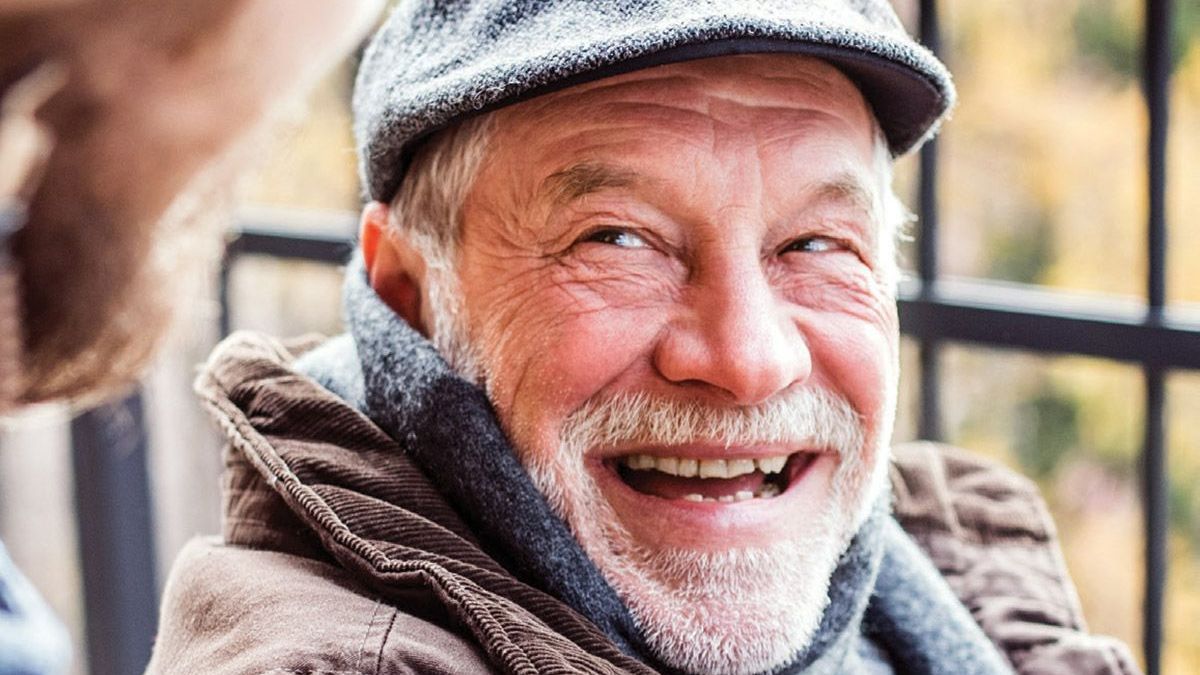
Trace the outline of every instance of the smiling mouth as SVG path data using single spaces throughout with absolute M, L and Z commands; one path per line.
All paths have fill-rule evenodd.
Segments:
M 804 474 L 818 456 L 816 452 L 797 452 L 792 454 L 755 458 L 723 459 L 704 459 L 635 454 L 615 458 L 612 465 L 619 477 L 632 489 L 642 494 L 670 500 L 729 503 L 776 498 L 783 493 Z

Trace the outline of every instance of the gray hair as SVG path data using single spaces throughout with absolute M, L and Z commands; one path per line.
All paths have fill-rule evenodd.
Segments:
M 391 204 L 393 226 L 399 234 L 407 236 L 420 251 L 440 262 L 453 263 L 461 240 L 461 210 L 478 173 L 495 125 L 493 114 L 482 114 L 435 133 L 417 151 L 398 191 Z
M 494 115 L 484 114 L 466 120 L 433 135 L 416 153 L 390 209 L 390 225 L 393 235 L 407 239 L 423 257 L 426 267 L 425 289 L 429 301 L 422 304 L 422 318 L 435 345 L 450 365 L 464 377 L 477 381 L 481 378 L 480 360 L 468 338 L 466 316 L 456 265 L 461 242 L 462 208 L 482 164 L 494 126 Z

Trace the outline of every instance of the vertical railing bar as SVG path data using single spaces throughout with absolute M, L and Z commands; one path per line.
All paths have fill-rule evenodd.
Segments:
M 930 339 L 921 343 L 918 354 L 920 371 L 918 437 L 922 439 L 938 441 L 944 440 L 943 430 L 941 425 L 940 386 L 940 368 L 941 346 L 939 341 Z
M 919 224 L 917 270 L 921 285 L 921 296 L 927 298 L 932 295 L 938 274 L 938 144 L 936 139 L 930 139 L 920 152 L 918 212 Z M 940 397 L 941 385 L 940 370 L 941 346 L 938 340 L 923 340 L 919 346 L 920 384 L 918 435 L 922 439 L 943 440 Z M 937 0 L 921 0 L 919 6 L 919 40 L 935 54 L 941 53 L 941 37 Z
M 229 287 L 233 265 L 236 257 L 236 253 L 232 245 L 228 245 L 222 258 L 218 274 L 218 298 L 219 308 L 218 321 L 219 339 L 223 339 L 231 333 L 231 313 Z
M 1149 121 L 1147 171 L 1148 192 L 1147 235 L 1147 325 L 1161 322 L 1166 303 L 1167 239 L 1166 203 L 1168 116 L 1170 100 L 1172 0 L 1147 0 L 1145 10 L 1143 83 Z M 1146 544 L 1143 634 L 1143 647 L 1148 675 L 1160 675 L 1164 636 L 1164 599 L 1168 571 L 1167 540 L 1169 523 L 1168 472 L 1165 444 L 1164 406 L 1165 390 L 1163 369 L 1151 362 L 1145 367 L 1146 401 L 1142 471 Z
M 918 207 L 919 229 L 917 269 L 923 291 L 928 290 L 938 275 L 938 143 L 935 137 L 929 140 L 923 147 L 920 154 L 920 173 Z M 937 0 L 920 0 L 919 40 L 936 55 L 941 53 L 941 37 Z
M 1171 0 L 1147 0 L 1144 54 L 1144 85 L 1149 123 L 1148 146 L 1148 274 L 1147 295 L 1152 319 L 1160 318 L 1162 310 L 1166 303 L 1167 233 L 1166 220 L 1167 146 L 1171 67 Z
M 1146 535 L 1143 646 L 1148 675 L 1159 675 L 1161 671 L 1161 659 L 1164 635 L 1164 603 L 1167 568 L 1168 501 L 1167 464 L 1164 448 L 1165 433 L 1164 418 L 1165 383 L 1163 369 L 1149 364 L 1145 369 L 1146 405 L 1145 434 L 1142 467 L 1145 528 Z
M 148 663 L 157 623 L 156 563 L 149 474 L 147 465 L 148 445 L 142 396 L 140 390 L 123 399 L 83 412 L 70 422 L 75 491 L 75 509 L 81 558 L 89 672 L 93 675 L 118 675 L 141 672 Z

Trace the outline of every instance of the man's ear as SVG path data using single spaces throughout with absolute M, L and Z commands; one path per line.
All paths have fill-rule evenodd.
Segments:
M 369 283 L 383 301 L 397 314 L 425 336 L 429 338 L 429 330 L 422 320 L 423 287 L 426 271 L 426 266 L 422 255 L 405 239 L 394 234 L 389 228 L 389 206 L 374 200 L 363 208 L 360 225 L 360 239 Z

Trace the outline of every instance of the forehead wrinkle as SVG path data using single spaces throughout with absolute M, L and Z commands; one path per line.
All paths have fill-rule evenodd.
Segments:
M 709 134 L 714 120 L 707 110 L 659 102 L 613 101 L 602 105 L 580 109 L 572 112 L 580 118 L 580 125 L 600 134 L 618 134 L 625 131 L 634 131 L 668 135 L 684 139 Z
M 804 77 L 776 77 L 773 81 L 795 81 L 795 91 L 783 96 L 774 91 L 764 101 L 746 96 L 745 79 L 762 76 L 746 75 L 733 83 L 707 77 L 679 76 L 606 84 L 581 91 L 575 88 L 517 104 L 499 112 L 502 116 L 537 127 L 541 121 L 561 118 L 565 113 L 607 122 L 628 114 L 642 121 L 661 119 L 676 123 L 690 117 L 695 121 L 711 118 L 719 110 L 723 116 L 763 115 L 840 117 L 865 115 L 868 111 L 857 89 L 850 85 L 843 91 L 832 82 L 821 88 Z M 843 103 L 848 97 L 852 101 L 849 111 Z
M 848 136 L 854 133 L 854 128 L 841 117 L 816 110 L 779 110 L 777 114 L 773 115 L 766 124 L 758 124 L 755 137 L 765 146 L 780 143 L 794 144 L 804 142 L 811 133 L 833 127 L 846 130 Z M 869 137 L 863 139 L 863 143 L 869 143 Z
M 755 104 L 742 99 L 711 95 L 694 106 L 658 102 L 614 101 L 576 111 L 581 125 L 590 128 L 598 124 L 601 132 L 652 128 L 657 125 L 656 132 L 683 136 L 706 133 L 717 123 L 732 128 L 755 128 L 769 130 L 778 136 L 817 126 L 823 123 L 853 128 L 853 124 L 842 115 L 817 107 L 803 107 L 769 104 Z

